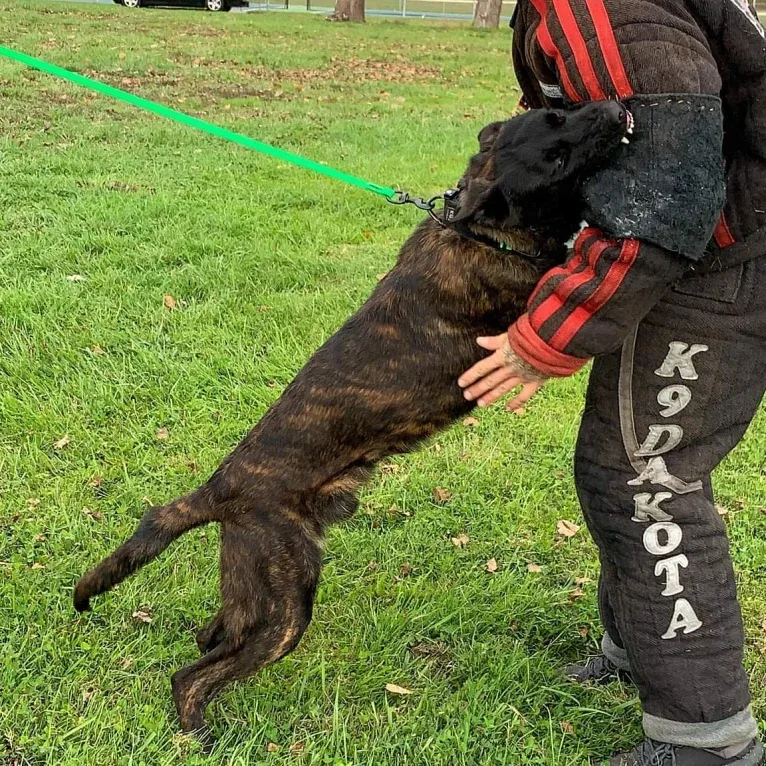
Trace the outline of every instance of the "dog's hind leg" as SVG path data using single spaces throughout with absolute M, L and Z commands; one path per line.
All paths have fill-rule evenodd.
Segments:
M 178 671 L 172 678 L 173 695 L 183 730 L 206 733 L 204 712 L 211 699 L 231 681 L 248 677 L 264 667 L 282 658 L 296 647 L 310 622 L 320 564 L 320 548 L 290 525 L 277 529 L 273 524 L 256 530 L 224 522 L 221 539 L 221 588 L 223 603 L 220 611 L 198 636 L 198 643 L 207 653 L 193 664 Z
M 219 645 L 225 636 L 223 617 L 223 613 L 221 610 L 208 624 L 198 630 L 196 636 L 196 640 L 200 653 L 204 655 L 211 651 Z

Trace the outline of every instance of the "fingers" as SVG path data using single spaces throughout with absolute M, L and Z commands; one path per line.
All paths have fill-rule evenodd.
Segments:
M 500 349 L 503 345 L 506 339 L 506 334 L 505 333 L 495 336 L 483 336 L 477 338 L 477 344 L 483 348 L 494 351 Z
M 520 409 L 527 402 L 539 391 L 543 384 L 544 383 L 538 382 L 524 385 L 518 395 L 506 404 L 506 410 L 510 412 Z
M 461 376 L 458 381 L 458 385 L 463 388 L 469 387 L 477 381 L 505 365 L 502 353 L 497 352 L 478 362 Z
M 510 378 L 514 378 L 518 380 L 518 376 L 513 369 L 504 366 L 499 369 L 485 376 L 469 388 L 464 391 L 464 395 L 465 399 L 472 401 L 479 398 L 499 385 Z
M 513 375 L 500 383 L 483 395 L 477 400 L 477 406 L 481 408 L 489 406 L 523 383 L 517 376 Z

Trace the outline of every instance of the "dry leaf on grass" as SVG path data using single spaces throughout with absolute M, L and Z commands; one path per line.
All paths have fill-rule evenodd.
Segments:
M 90 350 L 94 355 L 99 356 L 103 355 L 106 353 L 105 352 L 101 346 L 97 344 L 93 346 L 92 346 Z
M 43 543 L 47 540 L 47 536 L 44 534 L 37 534 L 35 537 L 35 541 L 39 543 Z
M 445 503 L 449 501 L 451 497 L 451 493 L 442 488 L 438 487 L 433 490 L 433 495 L 436 501 L 441 503 Z
M 400 470 L 400 465 L 393 463 L 389 464 L 383 464 L 380 468 L 381 473 L 398 473 Z
M 175 298 L 170 294 L 166 294 L 163 298 L 163 304 L 165 308 L 169 310 L 173 310 L 177 309 L 177 302 Z
M 730 514 L 729 513 L 728 509 L 719 504 L 715 504 L 715 509 L 719 516 L 723 518 L 724 517 L 725 517 Z
M 412 573 L 413 569 L 412 565 L 409 563 L 405 563 L 400 570 L 400 577 L 403 578 L 408 577 Z
M 305 751 L 305 745 L 301 742 L 297 742 L 290 746 L 290 754 L 299 754 Z
M 27 504 L 30 510 L 32 510 L 36 508 L 40 505 L 41 501 L 37 498 L 30 498 L 27 500 Z
M 541 567 L 535 563 L 529 563 L 527 566 L 528 571 L 531 573 L 541 573 L 542 571 L 542 567 Z
M 385 273 L 378 273 L 380 274 L 376 274 L 376 279 L 379 281 L 385 278 L 388 275 Z
M 36 562 L 32 564 L 31 569 L 34 570 L 41 570 L 45 569 L 45 566 L 37 562 Z
M 54 443 L 54 449 L 61 450 L 67 447 L 71 442 L 71 438 L 67 435 L 66 435 Z
M 132 616 L 134 620 L 146 624 L 150 624 L 152 621 L 152 617 L 151 612 L 149 608 L 141 608 L 133 612 Z
M 584 626 L 578 629 L 578 631 L 579 635 L 583 638 L 587 638 L 588 637 L 590 632 L 590 628 L 588 626 Z
M 766 633 L 766 620 L 764 620 L 761 624 L 761 628 L 764 633 Z
M 562 721 L 560 724 L 561 729 L 564 734 L 575 734 L 574 729 L 571 723 L 567 721 Z
M 481 423 L 477 418 L 473 417 L 469 417 L 462 420 L 462 425 L 468 427 L 473 427 L 477 426 Z
M 575 584 L 578 586 L 582 586 L 583 585 L 591 582 L 591 579 L 587 577 L 580 577 L 575 580 Z
M 464 534 L 461 534 L 456 537 L 452 537 L 451 541 L 454 546 L 460 548 L 464 548 L 468 544 L 469 540 L 468 536 Z
M 86 277 L 83 276 L 79 274 L 75 274 L 67 276 L 68 281 L 77 283 L 84 282 L 86 281 Z
M 566 538 L 572 538 L 580 531 L 580 527 L 572 522 L 566 520 L 562 520 L 557 523 L 557 530 L 558 534 Z
M 167 440 L 169 436 L 169 432 L 167 428 L 163 427 L 156 432 L 155 437 L 158 440 Z
M 103 513 L 98 511 L 94 511 L 86 507 L 82 511 L 83 514 L 95 520 L 101 520 L 104 518 Z
M 412 691 L 404 687 L 394 684 L 385 684 L 385 689 L 390 693 L 398 695 L 408 695 L 413 693 Z
M 498 569 L 498 564 L 496 559 L 492 558 L 486 562 L 485 566 L 485 570 L 490 573 L 495 573 Z
M 584 591 L 580 588 L 578 588 L 569 593 L 569 601 L 573 602 L 584 596 Z
M 275 753 L 279 751 L 279 746 L 274 743 L 269 743 L 267 746 L 267 752 L 271 753 Z

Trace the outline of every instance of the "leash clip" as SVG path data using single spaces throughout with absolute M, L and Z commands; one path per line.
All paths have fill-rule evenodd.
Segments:
M 434 210 L 437 200 L 441 199 L 443 195 L 438 195 L 427 200 L 420 198 L 411 196 L 408 192 L 401 190 L 397 190 L 393 196 L 388 198 L 388 202 L 397 205 L 412 204 L 419 209 L 430 212 Z

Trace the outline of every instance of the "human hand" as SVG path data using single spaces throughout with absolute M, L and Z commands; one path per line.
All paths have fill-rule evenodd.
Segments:
M 494 353 L 478 362 L 459 378 L 458 385 L 464 389 L 464 397 L 470 401 L 476 400 L 478 407 L 483 408 L 493 403 L 506 394 L 521 386 L 521 391 L 506 404 L 506 410 L 511 411 L 518 410 L 537 393 L 548 378 L 533 368 L 518 356 L 510 346 L 507 333 L 495 336 L 477 338 L 478 345 Z

